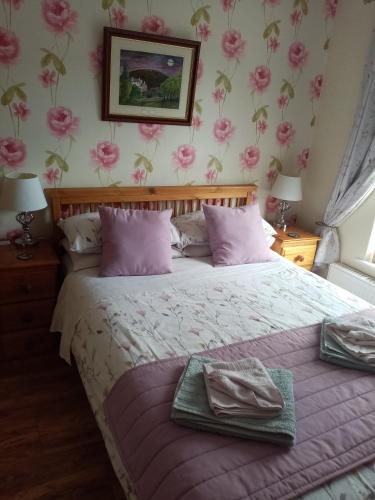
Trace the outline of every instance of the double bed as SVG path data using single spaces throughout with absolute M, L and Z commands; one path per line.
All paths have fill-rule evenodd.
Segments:
M 51 329 L 62 333 L 60 354 L 69 363 L 73 354 L 89 400 L 105 442 L 111 462 L 128 498 L 136 499 L 136 492 L 121 459 L 104 414 L 103 405 L 112 388 L 125 372 L 139 366 L 165 359 L 189 355 L 242 341 L 319 323 L 325 316 L 340 316 L 370 308 L 368 303 L 280 257 L 273 262 L 213 268 L 210 257 L 173 259 L 173 273 L 156 276 L 140 276 L 100 278 L 97 267 L 68 272 L 61 289 Z M 190 187 L 46 189 L 54 220 L 88 211 L 96 211 L 99 204 L 147 209 L 172 208 L 175 215 L 198 210 L 203 202 L 233 206 L 240 206 L 253 201 L 256 187 L 252 186 L 188 186 Z M 362 467 L 304 495 L 309 500 L 374 498 L 375 493 L 375 479 L 374 464 Z

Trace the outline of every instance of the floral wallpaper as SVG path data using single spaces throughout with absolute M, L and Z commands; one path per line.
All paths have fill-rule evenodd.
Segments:
M 14 170 L 36 172 L 46 186 L 136 185 L 241 183 L 256 182 L 265 197 L 279 171 L 295 175 L 308 167 L 309 149 L 318 117 L 318 103 L 324 83 L 324 69 L 333 23 L 338 7 L 337 0 L 0 0 L 0 177 Z M 101 45 L 103 25 L 198 40 L 202 43 L 192 125 L 188 127 L 105 122 L 100 120 L 102 50 Z M 269 212 L 276 210 L 277 200 L 267 197 L 266 206 Z

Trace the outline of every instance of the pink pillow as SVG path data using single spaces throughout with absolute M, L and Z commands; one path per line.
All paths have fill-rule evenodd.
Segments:
M 276 259 L 273 253 L 268 247 L 260 213 L 257 203 L 238 208 L 232 208 L 210 205 L 202 205 L 206 219 L 210 245 L 213 257 L 212 258 L 214 265 L 233 265 L 271 261 Z
M 162 274 L 171 272 L 170 218 L 173 210 L 156 211 L 128 210 L 118 208 L 100 207 L 99 211 L 102 227 L 102 238 L 103 242 L 102 255 L 100 266 L 100 275 L 104 276 L 135 275 L 151 275 Z

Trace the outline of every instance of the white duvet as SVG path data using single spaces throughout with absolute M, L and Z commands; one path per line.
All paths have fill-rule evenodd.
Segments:
M 51 329 L 62 333 L 61 356 L 69 362 L 72 349 L 89 399 L 105 439 L 110 458 L 126 492 L 131 495 L 126 474 L 118 457 L 102 413 L 102 403 L 116 380 L 128 369 L 147 362 L 173 356 L 184 355 L 275 332 L 320 322 L 326 316 L 337 316 L 371 307 L 368 303 L 309 272 L 299 268 L 283 259 L 270 263 L 213 268 L 209 258 L 195 259 L 182 258 L 173 260 L 173 273 L 160 276 L 100 278 L 95 268 L 68 274 L 61 289 Z M 304 497 L 318 499 L 338 498 L 344 491 L 347 498 L 367 498 L 369 484 L 375 485 L 375 474 L 371 468 L 363 468 L 361 473 L 350 474 Z

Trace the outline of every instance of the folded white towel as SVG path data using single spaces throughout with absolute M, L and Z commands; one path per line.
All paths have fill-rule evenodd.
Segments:
M 259 359 L 250 357 L 238 361 L 228 362 L 216 362 L 204 365 L 203 370 L 210 409 L 218 416 L 230 415 L 257 418 L 271 418 L 279 415 L 284 407 L 284 402 L 280 392 L 273 382 L 266 369 Z
M 326 334 L 330 336 L 333 340 L 354 357 L 368 363 L 375 363 L 375 322 L 372 318 L 364 316 L 360 319 L 344 321 L 346 320 L 328 323 L 326 327 Z

